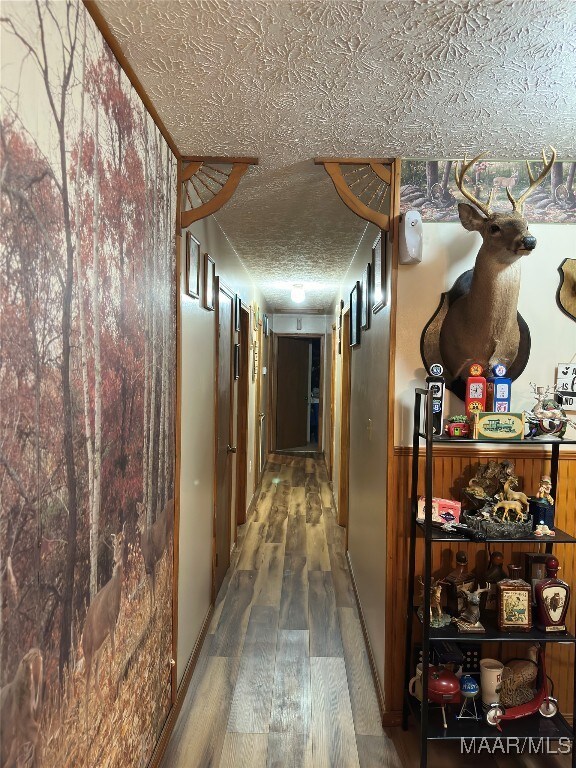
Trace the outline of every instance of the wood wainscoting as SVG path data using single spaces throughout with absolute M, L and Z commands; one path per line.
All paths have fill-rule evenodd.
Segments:
M 387 595 L 384 693 L 387 712 L 393 715 L 402 710 L 405 632 L 410 522 L 410 496 L 411 448 L 395 447 L 393 457 L 392 485 L 389 489 L 387 537 Z M 434 496 L 459 499 L 460 489 L 465 486 L 473 468 L 480 462 L 509 459 L 515 462 L 516 473 L 520 480 L 520 489 L 530 495 L 537 490 L 541 475 L 550 473 L 550 451 L 546 447 L 486 446 L 466 446 L 454 444 L 434 447 Z M 555 525 L 573 535 L 576 529 L 576 451 L 567 447 L 560 450 L 560 457 Z M 570 716 L 573 710 L 572 669 L 574 662 L 574 646 L 550 644 L 547 651 L 547 672 L 554 683 L 554 694 L 564 715 Z M 433 576 L 445 575 L 454 568 L 454 554 L 463 547 L 461 542 L 434 545 Z M 559 578 L 576 587 L 576 545 L 556 545 L 554 552 L 562 564 Z M 512 562 L 523 566 L 522 552 L 544 550 L 544 545 L 509 544 L 492 545 L 504 553 L 504 565 Z M 484 650 L 486 655 L 504 660 L 525 654 L 526 644 L 507 644 L 504 649 L 501 644 L 487 644 Z M 471 543 L 466 545 L 470 569 L 483 573 L 487 560 L 485 545 Z M 576 597 L 572 598 L 567 619 L 568 626 L 574 633 L 576 608 Z M 423 563 L 423 539 L 418 538 L 415 563 Z M 424 456 L 422 447 L 419 459 L 421 465 L 419 477 L 424 486 Z M 417 627 L 415 641 L 419 643 L 421 638 Z

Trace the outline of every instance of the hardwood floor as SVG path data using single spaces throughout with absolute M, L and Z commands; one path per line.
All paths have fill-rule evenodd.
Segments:
M 394 744 L 381 730 L 378 706 L 345 557 L 343 529 L 339 529 L 331 506 L 332 497 L 323 460 L 273 453 L 264 473 L 256 506 L 246 524 L 239 529 L 237 550 L 217 600 L 214 616 L 185 701 L 161 767 L 166 768 L 260 768 L 372 768 L 399 763 Z
M 308 457 L 271 454 L 262 480 L 257 503 L 247 523 L 239 529 L 237 548 L 216 602 L 213 618 L 161 768 L 419 768 L 419 737 L 413 725 L 407 733 L 396 727 L 383 732 L 368 659 L 345 554 L 345 531 L 337 525 L 324 461 Z M 565 756 L 521 756 L 461 755 L 458 744 L 430 744 L 428 768 L 540 768 L 564 768 L 570 763 Z

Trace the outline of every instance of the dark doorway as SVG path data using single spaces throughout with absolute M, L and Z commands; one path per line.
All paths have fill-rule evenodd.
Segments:
M 216 375 L 217 379 L 215 467 L 214 562 L 213 597 L 217 594 L 230 564 L 232 481 L 232 454 L 235 450 L 233 444 L 233 346 L 234 294 L 218 282 L 216 286 L 217 305 L 216 340 Z
M 276 369 L 275 446 L 276 450 L 306 451 L 315 452 L 321 450 L 322 412 L 322 339 L 318 337 L 296 336 L 277 336 Z
M 236 519 L 237 525 L 245 524 L 247 507 L 246 501 L 247 493 L 247 444 L 249 401 L 249 334 L 250 314 L 248 308 L 241 306 L 239 342 L 240 349 L 238 389 L 237 426 L 236 483 Z

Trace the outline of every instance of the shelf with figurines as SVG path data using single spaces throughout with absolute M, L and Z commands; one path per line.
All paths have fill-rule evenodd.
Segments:
M 507 392 L 498 381 L 491 383 L 492 395 L 481 371 L 472 370 L 470 379 L 484 378 L 485 388 L 467 387 L 466 413 L 449 418 L 445 428 L 442 413 L 443 389 L 440 370 L 431 371 L 427 389 L 416 389 L 411 484 L 411 528 L 406 649 L 404 727 L 410 710 L 419 717 L 421 730 L 421 761 L 426 763 L 426 743 L 429 739 L 514 737 L 545 733 L 547 739 L 574 741 L 574 732 L 558 710 L 553 684 L 546 672 L 546 647 L 550 643 L 574 646 L 576 638 L 565 620 L 570 601 L 570 586 L 557 577 L 560 564 L 553 554 L 554 545 L 576 543 L 576 538 L 555 526 L 555 504 L 560 446 L 576 443 L 564 437 L 569 421 L 560 409 L 546 411 L 550 418 L 535 426 L 526 413 L 510 413 L 509 387 L 507 404 L 495 400 Z M 437 444 L 450 441 L 499 445 L 505 450 L 512 442 L 518 447 L 536 443 L 549 445 L 550 474 L 542 474 L 537 487 L 523 489 L 512 458 L 485 456 L 454 486 L 463 488 L 457 500 L 434 497 L 434 451 Z M 436 542 L 484 543 L 488 552 L 486 566 L 480 569 L 482 557 L 476 554 L 476 568 L 469 570 L 466 548 L 457 552 L 453 569 L 432 579 L 432 547 Z M 459 674 L 453 663 L 447 663 L 438 649 L 448 650 L 451 662 L 462 648 L 482 647 L 485 642 L 497 643 L 503 660 L 482 657 L 475 673 Z M 505 572 L 503 553 L 491 545 L 499 542 L 515 545 L 534 544 L 536 552 L 514 552 L 514 560 L 524 557 L 524 569 L 514 561 Z M 414 676 L 411 660 L 413 624 L 422 626 L 422 658 Z M 416 595 L 416 534 L 423 533 L 424 551 L 419 601 Z M 523 643 L 526 658 L 510 659 L 505 649 L 512 643 Z M 418 460 L 421 440 L 425 439 L 424 493 L 419 495 L 421 465 Z M 473 399 L 483 394 L 485 398 L 480 404 Z M 535 409 L 542 410 L 542 396 Z

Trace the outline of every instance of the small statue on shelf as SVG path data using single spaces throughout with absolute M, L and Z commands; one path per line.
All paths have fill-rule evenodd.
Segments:
M 447 587 L 447 607 L 449 612 L 453 615 L 458 615 L 465 605 L 465 599 L 460 593 L 461 590 L 470 590 L 474 585 L 476 578 L 474 574 L 469 572 L 467 567 L 468 563 L 467 551 L 461 550 L 456 553 L 456 568 L 445 577 L 444 581 Z
M 529 504 L 528 497 L 522 492 L 515 490 L 518 486 L 514 463 L 508 459 L 499 463 L 493 460 L 479 466 L 474 477 L 469 480 L 468 487 L 463 490 L 467 508 L 461 515 L 460 522 L 490 538 L 518 538 L 530 535 L 533 529 L 532 522 L 526 512 Z
M 545 536 L 555 536 L 554 523 L 554 499 L 551 493 L 552 484 L 550 476 L 544 474 L 541 478 L 539 488 L 535 496 L 530 499 L 529 504 L 530 513 L 532 517 L 532 525 L 535 535 L 540 537 Z
M 432 579 L 430 586 L 430 627 L 439 628 L 445 626 L 450 623 L 451 619 L 450 615 L 444 612 L 442 608 L 442 589 L 445 583 L 441 580 L 436 580 Z M 421 594 L 422 598 L 424 594 L 425 584 L 420 576 Z M 423 606 L 421 605 L 418 610 L 418 616 L 423 622 Z
M 474 591 L 464 589 L 460 589 L 458 594 L 464 599 L 465 604 L 458 617 L 454 617 L 452 620 L 456 625 L 459 632 L 466 633 L 483 633 L 485 630 L 480 621 L 480 603 L 481 595 L 489 590 L 489 586 L 487 585 L 483 588 L 479 587 Z
M 476 703 L 476 698 L 480 692 L 480 688 L 476 680 L 470 675 L 463 675 L 460 679 L 460 690 L 463 701 L 460 713 L 456 717 L 457 720 L 466 719 L 480 720 L 482 718 L 478 714 Z
M 502 679 L 499 685 L 500 703 L 505 707 L 513 707 L 528 703 L 535 698 L 534 686 L 536 682 L 538 670 L 538 645 L 532 645 L 528 651 L 529 659 L 516 659 L 507 663 L 502 672 Z
M 554 503 L 554 499 L 550 494 L 552 484 L 550 476 L 546 475 L 542 475 L 540 482 L 540 486 L 538 491 L 536 494 L 536 498 L 544 501 L 551 505 L 555 504 Z
M 469 437 L 470 433 L 470 424 L 466 415 L 460 414 L 448 418 L 444 431 L 447 436 L 451 438 L 458 438 Z
M 554 386 L 537 386 L 530 382 L 535 397 L 536 403 L 531 411 L 524 411 L 529 427 L 528 437 L 558 438 L 562 439 L 565 435 L 568 423 L 576 428 L 576 423 L 567 417 L 565 411 L 553 398 Z

